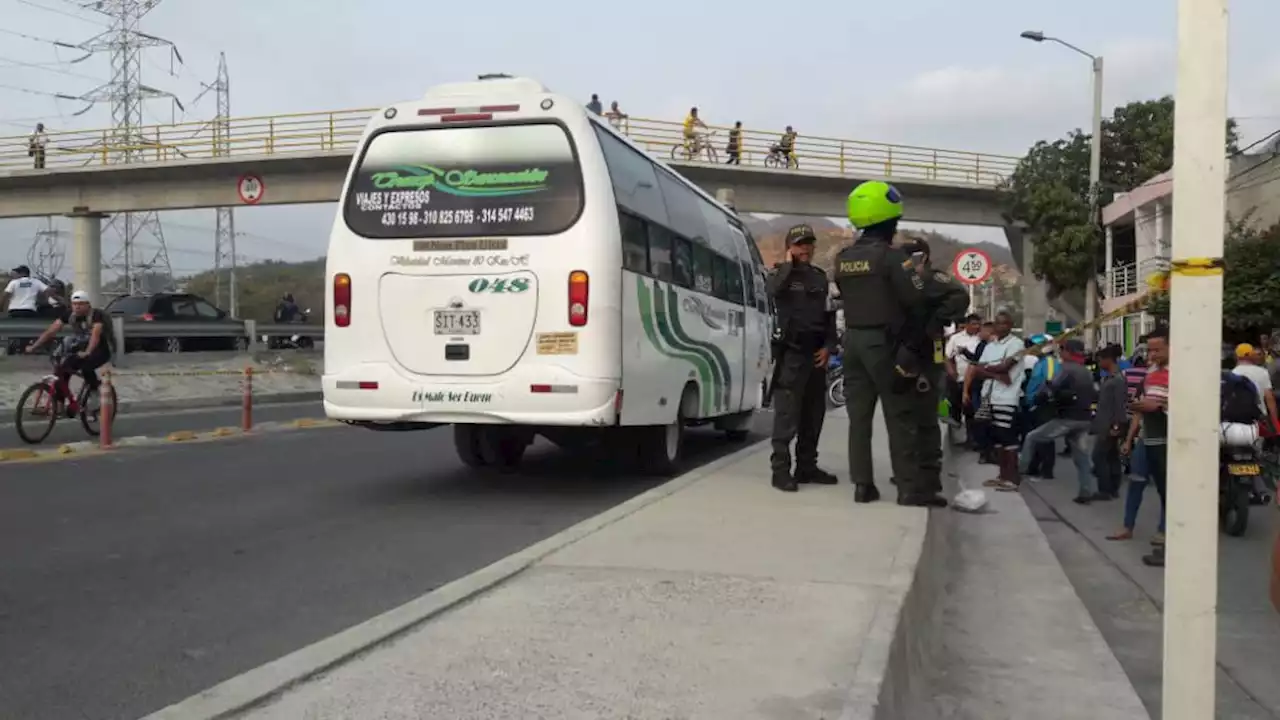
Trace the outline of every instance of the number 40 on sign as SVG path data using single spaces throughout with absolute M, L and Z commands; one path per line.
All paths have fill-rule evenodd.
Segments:
M 977 249 L 965 249 L 956 255 L 952 268 L 952 273 L 959 282 L 969 285 L 977 285 L 987 280 L 991 273 L 992 265 L 990 258 L 985 252 Z

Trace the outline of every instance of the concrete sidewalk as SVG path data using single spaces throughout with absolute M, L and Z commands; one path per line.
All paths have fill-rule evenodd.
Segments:
M 884 503 L 856 507 L 850 486 L 805 486 L 799 494 L 782 494 L 770 488 L 766 444 L 745 450 L 711 474 L 554 553 L 510 581 L 434 619 L 394 641 L 286 693 L 275 702 L 246 715 L 255 718 L 555 718 L 733 718 L 813 718 L 870 717 L 877 697 L 896 690 L 882 685 L 894 648 L 899 619 L 926 539 L 927 511 Z M 844 476 L 847 420 L 833 413 L 823 436 L 823 465 Z
M 848 423 L 839 412 L 829 415 L 822 445 L 822 464 L 846 480 L 836 487 L 805 486 L 798 494 L 780 494 L 768 485 L 767 445 L 754 446 L 669 483 L 526 551 L 350 630 L 255 670 L 151 716 L 151 720 L 226 717 L 265 719 L 547 719 L 872 720 L 1050 720 L 1147 718 L 1141 702 L 1062 571 L 1021 496 L 992 496 L 992 512 L 975 515 L 894 506 L 881 427 L 877 430 L 878 477 L 887 501 L 864 507 L 853 504 L 844 451 Z M 983 472 L 962 458 L 960 470 L 979 483 Z

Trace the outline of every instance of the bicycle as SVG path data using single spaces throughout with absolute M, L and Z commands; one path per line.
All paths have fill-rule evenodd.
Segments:
M 718 163 L 718 155 L 711 140 L 715 135 L 716 131 L 705 134 L 696 134 L 692 141 L 686 140 L 673 146 L 670 155 L 672 160 L 681 161 L 698 161 L 705 152 L 708 163 Z
M 789 153 L 780 148 L 775 146 L 770 151 L 764 160 L 765 167 L 776 169 L 799 169 L 799 165 L 796 159 L 793 151 Z
M 55 373 L 50 373 L 28 387 L 20 397 L 16 411 L 15 426 L 20 439 L 29 444 L 41 444 L 52 432 L 60 415 L 66 412 L 66 401 L 57 390 L 58 378 Z M 96 437 L 100 435 L 101 401 L 99 389 L 90 387 L 83 382 L 76 396 L 77 410 L 75 415 L 79 417 L 82 427 L 89 436 Z M 56 344 L 49 356 L 54 370 L 58 368 L 69 351 L 65 342 Z M 30 400 L 32 416 L 42 419 L 41 425 L 29 426 L 24 417 Z M 118 406 L 115 390 L 113 386 L 109 391 L 113 409 Z M 70 392 L 70 381 L 65 389 Z

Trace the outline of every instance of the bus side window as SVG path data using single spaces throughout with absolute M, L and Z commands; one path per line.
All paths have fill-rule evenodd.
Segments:
M 683 287 L 693 289 L 694 285 L 692 245 L 688 240 L 678 236 L 673 238 L 673 259 L 674 279 L 675 283 Z
M 742 264 L 732 261 L 726 261 L 726 269 L 728 285 L 728 300 L 740 306 L 744 305 L 744 286 L 743 282 L 744 278 Z
M 727 263 L 723 257 L 713 252 L 712 255 L 712 283 L 713 295 L 718 298 L 724 300 L 730 300 Z
M 651 275 L 657 279 L 669 282 L 673 281 L 673 236 L 668 230 L 654 223 L 648 223 L 648 252 Z
M 649 260 L 647 230 L 647 224 L 643 219 L 626 212 L 619 212 L 619 222 L 623 247 L 623 265 L 626 270 L 645 274 L 649 273 Z
M 693 243 L 692 250 L 694 281 L 693 289 L 701 293 L 712 295 L 714 291 L 712 258 L 713 254 L 709 247 Z

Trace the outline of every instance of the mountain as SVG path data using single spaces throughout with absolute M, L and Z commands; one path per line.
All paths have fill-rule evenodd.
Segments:
M 285 293 L 292 293 L 300 309 L 312 309 L 312 323 L 323 322 L 325 291 L 324 282 L 325 258 L 295 263 L 272 261 L 239 266 L 237 270 L 237 285 L 239 297 L 239 314 L 242 318 L 268 322 L 272 320 L 276 304 Z M 176 281 L 184 291 L 200 295 L 212 302 L 215 297 L 215 275 L 211 270 Z M 228 304 L 225 299 L 229 288 L 228 272 L 224 270 L 222 281 L 224 310 Z

